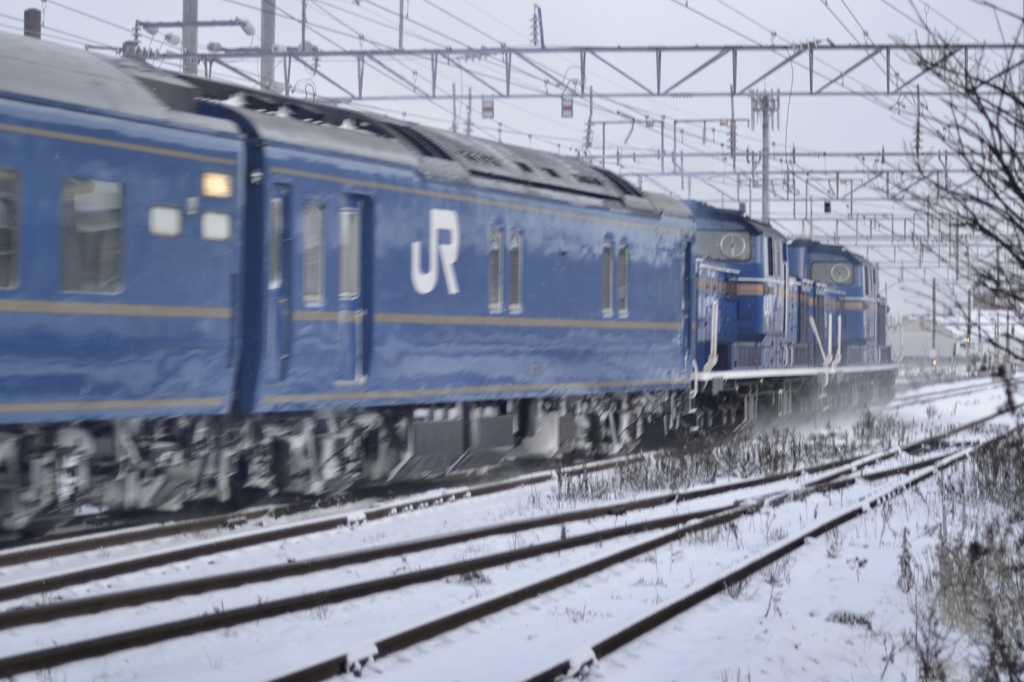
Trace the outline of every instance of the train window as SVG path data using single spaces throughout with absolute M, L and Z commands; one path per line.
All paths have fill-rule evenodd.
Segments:
M 602 313 L 606 316 L 610 316 L 614 314 L 614 303 L 612 283 L 613 271 L 613 256 L 612 254 L 613 246 L 611 242 L 605 242 L 603 249 L 603 266 L 602 289 Z
M 284 223 L 284 203 L 282 198 L 276 197 L 270 199 L 270 232 L 269 255 L 269 270 L 268 289 L 277 289 L 281 287 L 283 280 L 281 262 L 281 251 Z
M 18 175 L 16 171 L 7 169 L 0 169 L 0 289 L 7 289 L 15 287 L 18 279 L 18 238 L 17 230 L 18 216 L 17 212 L 18 182 Z
M 775 275 L 776 265 L 775 267 L 774 250 L 774 240 L 770 237 L 765 240 L 766 245 L 767 265 L 767 274 L 771 276 Z
M 171 238 L 178 237 L 182 232 L 182 212 L 180 208 L 172 206 L 160 205 L 154 205 L 149 209 L 148 218 L 148 228 L 151 235 L 155 236 Z
M 488 309 L 492 312 L 501 312 L 502 306 L 502 227 L 492 227 L 489 232 L 488 251 Z
M 340 214 L 339 289 L 339 298 L 350 300 L 357 298 L 360 294 L 361 218 L 359 210 L 355 208 L 342 208 Z
M 62 183 L 61 202 L 63 229 L 62 291 L 114 293 L 122 290 L 123 188 L 120 183 L 79 178 L 67 178 Z
M 308 303 L 322 303 L 324 299 L 324 267 L 323 244 L 324 211 L 323 206 L 308 203 L 303 210 L 303 302 Z
M 231 223 L 232 217 L 230 213 L 219 211 L 206 211 L 202 213 L 200 220 L 200 231 L 201 235 L 204 240 L 221 242 L 229 240 L 231 236 Z
M 822 282 L 847 285 L 853 282 L 853 269 L 850 263 L 846 262 L 816 262 L 811 265 L 811 279 Z
M 517 313 L 522 311 L 523 303 L 522 287 L 523 279 L 523 260 L 524 256 L 522 231 L 518 230 L 513 230 L 510 235 L 509 246 L 509 312 Z
M 749 261 L 751 257 L 750 236 L 746 231 L 715 231 L 698 231 L 695 240 L 695 248 L 698 256 L 714 260 L 735 261 Z
M 620 317 L 626 317 L 628 314 L 628 245 L 624 243 L 619 245 L 618 252 L 618 313 Z

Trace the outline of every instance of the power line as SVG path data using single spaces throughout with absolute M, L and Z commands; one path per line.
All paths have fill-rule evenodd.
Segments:
M 114 23 L 73 7 L 70 7 L 54 0 L 47 0 L 47 5 L 53 5 L 86 17 L 93 20 L 129 33 L 133 30 L 131 29 Z

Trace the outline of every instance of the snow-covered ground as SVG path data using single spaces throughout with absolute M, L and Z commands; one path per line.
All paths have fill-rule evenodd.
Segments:
M 903 635 L 914 627 L 907 596 L 897 585 L 904 536 L 915 554 L 925 553 L 934 541 L 935 483 L 928 483 L 810 544 L 726 594 L 717 596 L 600 661 L 590 672 L 596 680 L 917 679 L 913 654 Z M 850 488 L 759 511 L 722 529 L 691 536 L 433 640 L 370 663 L 362 674 L 368 680 L 520 680 L 575 650 L 583 649 L 618 627 L 784 537 L 846 507 L 881 485 L 862 481 Z M 365 643 L 660 534 L 658 530 L 439 581 L 53 668 L 46 680 L 251 680 L 270 679 L 338 653 L 366 650 Z M 549 527 L 302 576 L 51 623 L 13 628 L 0 632 L 0 657 L 135 627 L 392 574 L 413 569 L 639 520 L 721 505 L 722 496 L 604 519 Z M 566 501 L 553 481 L 382 520 L 243 549 L 47 593 L 45 600 L 67 599 L 384 544 L 604 502 Z M 945 387 L 920 388 L 916 400 L 890 412 L 936 431 L 991 415 L 1006 402 L 1003 384 L 977 379 L 970 394 L 927 400 Z M 166 538 L 133 546 L 0 569 L 4 584 L 161 549 L 190 539 Z M 36 597 L 0 605 L 2 609 L 41 602 Z M 785 489 L 791 482 L 758 489 L 762 493 Z M 1002 416 L 997 429 L 1015 424 L 1011 416 Z M 39 680 L 35 672 L 15 679 Z M 749 492 L 727 495 L 729 501 Z

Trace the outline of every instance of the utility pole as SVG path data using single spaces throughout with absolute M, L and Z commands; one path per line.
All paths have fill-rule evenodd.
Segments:
M 454 83 L 452 85 L 452 106 L 453 120 L 451 129 L 453 133 L 457 133 L 457 104 L 456 87 Z
M 968 367 L 970 370 L 972 360 L 974 345 L 975 341 L 972 338 L 972 292 L 970 287 L 968 287 L 967 296 L 967 326 L 967 332 L 965 340 L 967 347 L 967 355 Z
M 592 151 L 594 130 L 593 127 L 593 86 L 590 87 L 589 109 L 589 113 L 584 140 L 584 160 L 588 162 L 592 162 Z M 661 169 L 664 173 L 664 168 Z
M 936 279 L 934 277 L 932 283 L 932 318 L 931 351 L 931 356 L 934 361 L 937 357 L 936 338 L 937 328 L 936 305 Z
M 198 51 L 198 0 L 183 0 L 183 6 L 182 47 L 186 57 L 183 62 L 185 75 L 198 75 L 198 63 L 194 56 Z
M 300 51 L 306 51 L 307 42 L 306 39 L 307 17 L 307 8 L 308 0 L 302 0 L 301 5 L 301 34 Z
M 398 31 L 398 50 L 404 50 L 404 24 L 405 4 L 405 0 L 400 0 Z
M 762 153 L 762 222 L 770 225 L 770 199 L 769 160 L 771 151 L 770 146 L 770 129 L 774 124 L 780 108 L 780 99 L 778 94 L 766 92 L 751 94 L 751 124 L 759 114 L 762 121 L 763 142 Z
M 531 20 L 531 41 L 534 46 L 539 45 L 542 49 L 546 48 L 544 37 L 543 21 L 541 8 L 536 3 L 534 6 L 534 13 Z
M 276 0 L 261 0 L 261 45 L 260 80 L 264 90 L 273 90 L 275 79 L 275 71 L 273 50 L 275 43 Z
M 467 136 L 470 136 L 472 131 L 471 117 L 472 107 L 472 90 L 470 87 L 468 90 L 467 108 L 466 133 Z

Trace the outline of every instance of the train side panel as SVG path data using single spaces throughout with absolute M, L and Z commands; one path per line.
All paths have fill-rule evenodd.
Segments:
M 137 416 L 228 412 L 237 368 L 237 333 L 234 314 L 241 233 L 242 141 L 228 136 L 115 118 L 0 98 L 0 173 L 9 219 L 15 223 L 15 274 L 0 287 L 0 424 Z M 202 196 L 203 173 L 210 173 L 222 196 Z
M 314 408 L 506 399 L 515 397 L 635 391 L 685 385 L 691 363 L 683 328 L 683 269 L 687 224 L 683 220 L 595 210 L 551 201 L 426 181 L 415 171 L 358 159 L 272 145 L 265 148 L 268 186 L 280 191 L 285 220 L 280 245 L 273 244 L 274 225 L 267 223 L 267 253 L 283 253 L 280 279 L 267 299 L 266 347 L 255 409 L 263 412 Z M 345 227 L 347 211 L 356 211 L 360 228 L 360 292 L 345 291 Z

